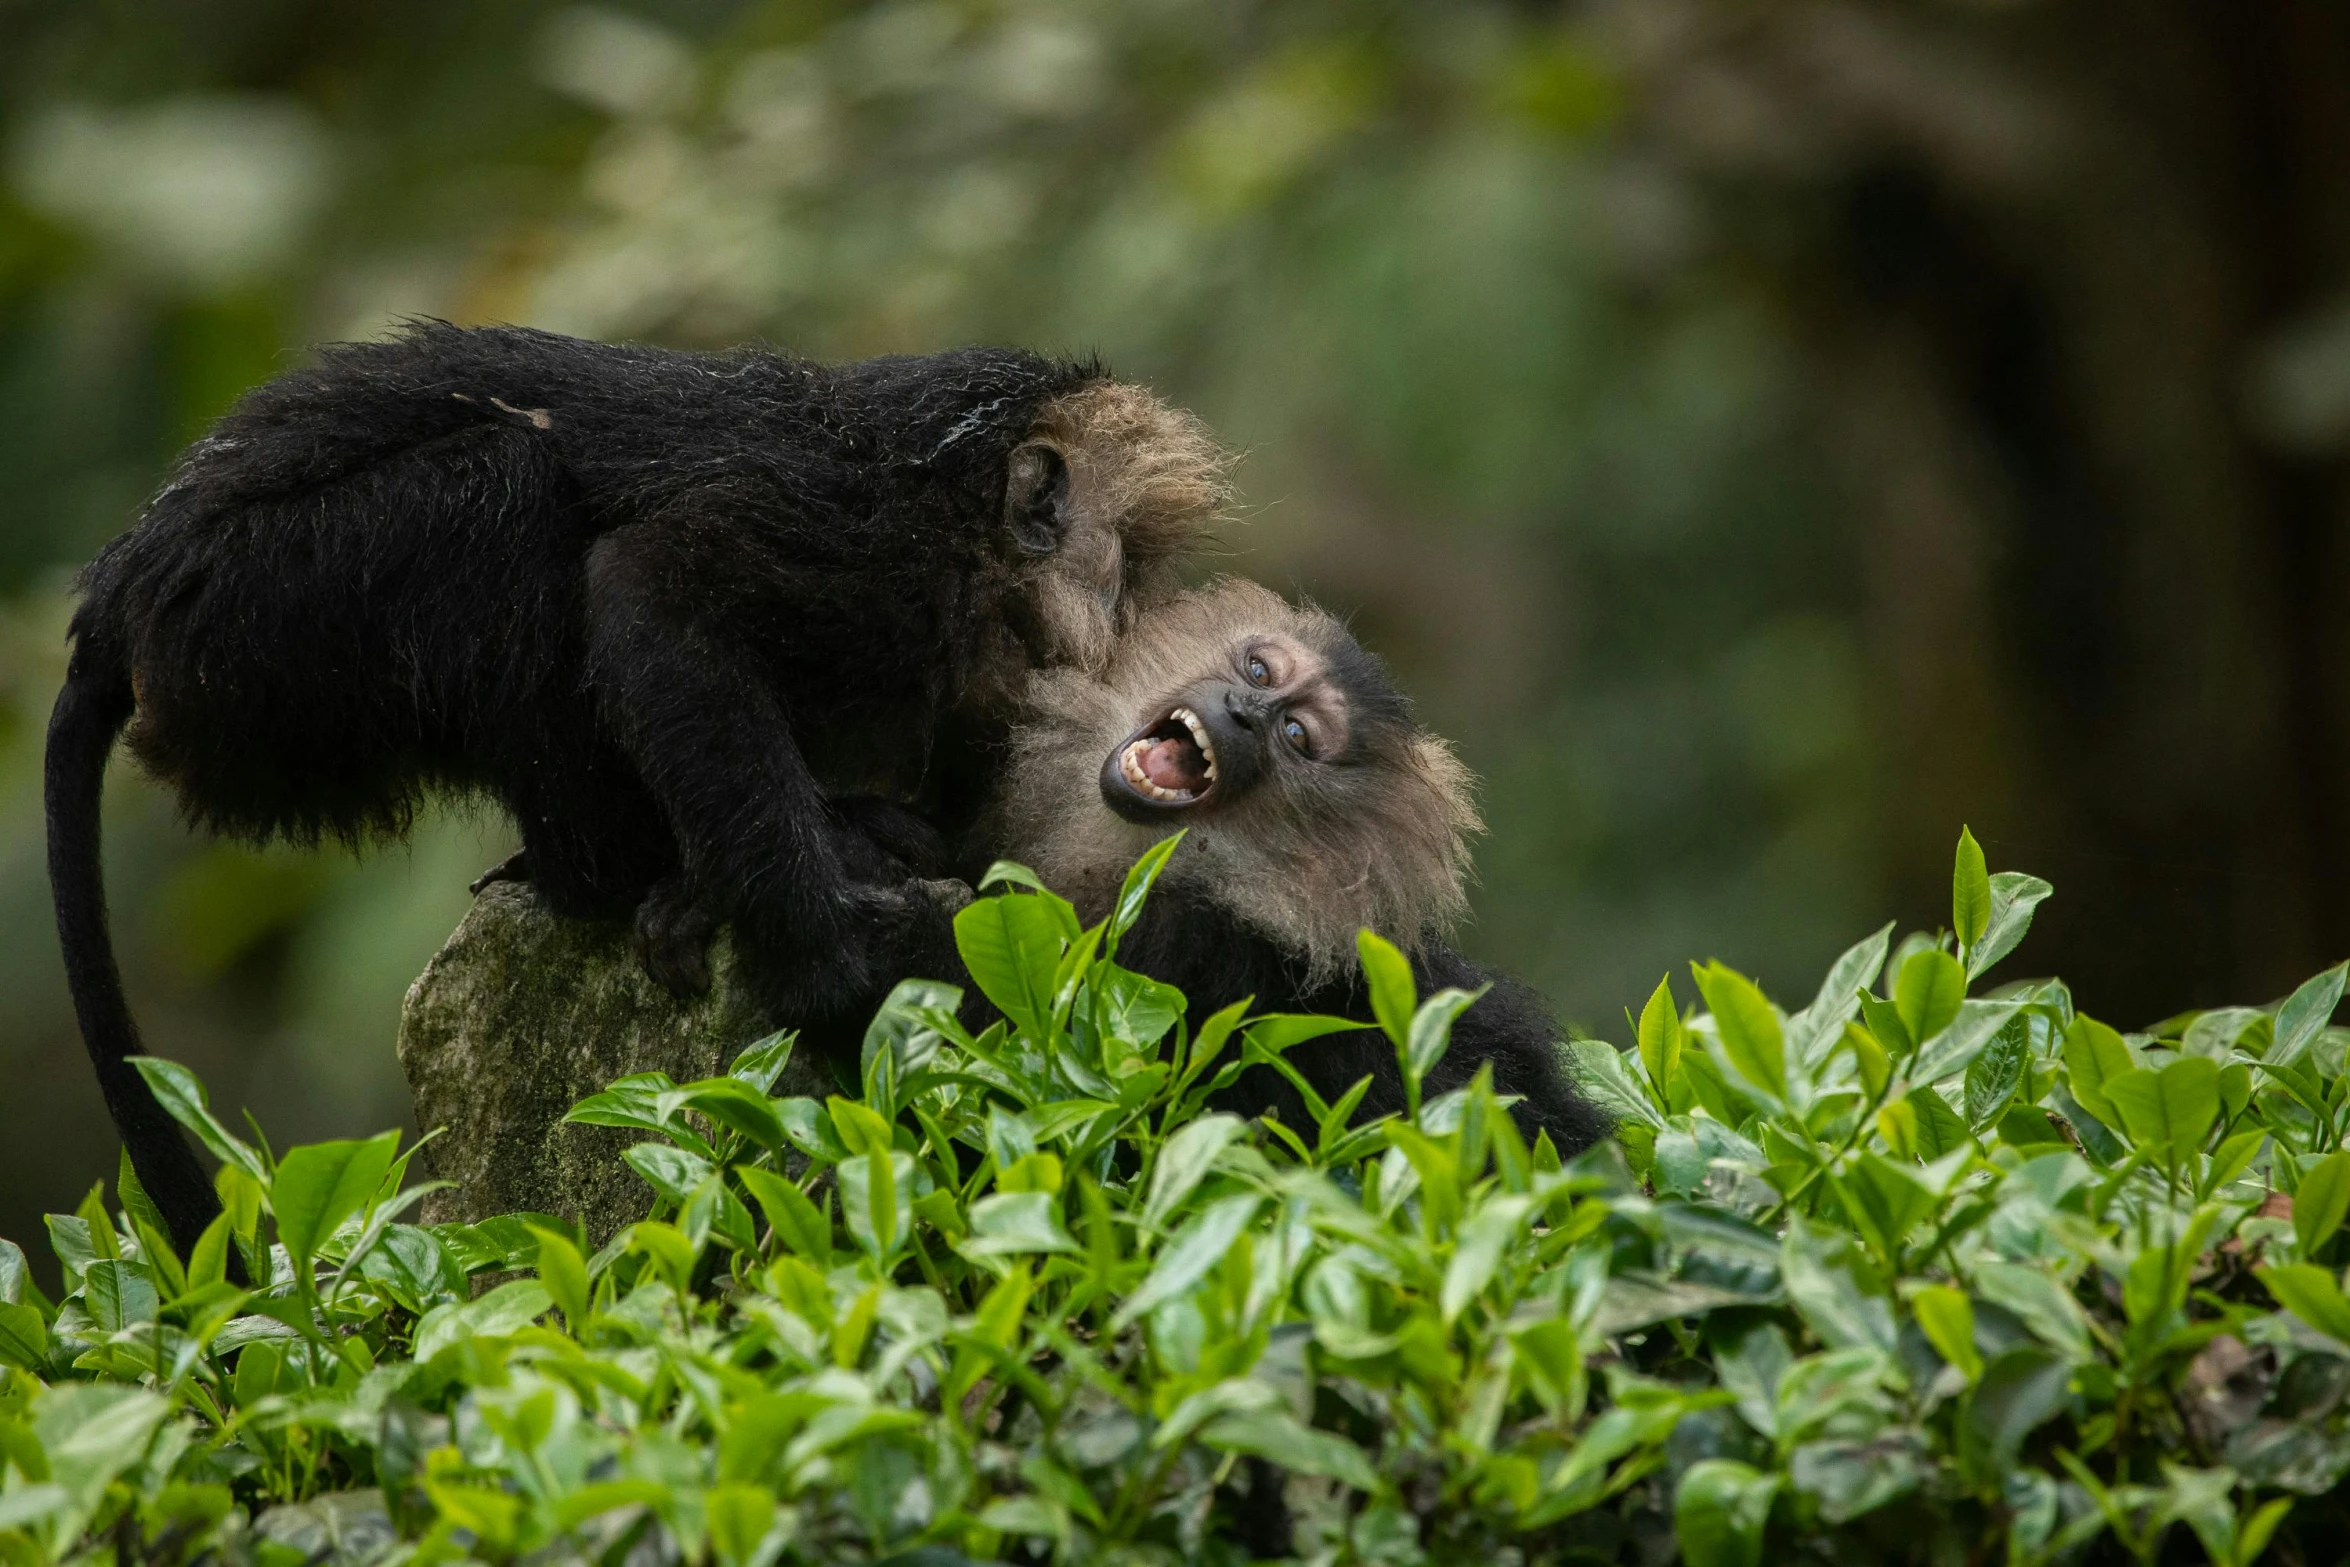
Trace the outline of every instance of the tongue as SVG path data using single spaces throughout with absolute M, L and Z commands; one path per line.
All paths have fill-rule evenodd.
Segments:
M 1143 752 L 1139 760 L 1142 771 L 1154 784 L 1163 789 L 1195 791 L 1204 778 L 1204 770 L 1198 766 L 1199 750 L 1187 740 L 1176 737 L 1153 742 Z

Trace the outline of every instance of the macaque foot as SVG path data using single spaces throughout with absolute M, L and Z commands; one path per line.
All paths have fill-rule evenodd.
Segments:
M 477 898 L 490 885 L 502 882 L 519 882 L 531 880 L 527 849 L 516 851 L 486 870 L 469 884 L 469 893 Z
M 681 875 L 658 883 L 646 896 L 636 911 L 632 942 L 646 972 L 681 1000 L 707 993 L 712 982 L 707 950 L 717 919 L 699 902 Z

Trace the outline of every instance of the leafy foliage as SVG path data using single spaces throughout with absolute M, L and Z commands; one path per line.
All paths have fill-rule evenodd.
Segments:
M 1344 1021 L 1225 1010 L 1192 1032 L 1179 995 L 1115 961 L 1166 848 L 1138 864 L 1112 918 L 1093 928 L 1017 867 L 958 921 L 973 980 L 1010 1021 L 967 1032 L 951 986 L 902 984 L 867 1033 L 856 1096 L 772 1098 L 791 1041 L 760 1040 L 717 1079 L 625 1078 L 576 1107 L 573 1120 L 646 1132 L 627 1157 L 653 1190 L 652 1215 L 598 1249 L 551 1215 L 419 1227 L 395 1136 L 272 1152 L 227 1130 L 182 1068 L 144 1063 L 163 1100 L 222 1160 L 223 1218 L 182 1258 L 130 1174 L 48 1225 L 68 1293 L 45 1300 L 14 1245 L 0 1251 L 0 1561 L 32 1564 L 92 1553 L 146 1561 L 702 1559 L 729 1567 L 871 1559 L 1416 1562 L 2102 1561 L 2324 1559 L 2348 1523 L 2350 1307 L 2339 1272 L 2350 1184 L 2340 966 L 2273 1008 L 2205 1012 L 2125 1035 L 2082 1015 L 2055 980 L 1968 991 L 2021 937 L 2047 884 L 1987 869 L 1970 835 L 1959 845 L 1951 933 L 1861 941 L 1792 1015 L 1724 964 L 1698 966 L 1692 1012 L 1662 983 L 1633 1024 L 1633 1049 L 1576 1041 L 1583 1081 L 1619 1118 L 1619 1139 L 1571 1162 L 1522 1137 L 1489 1082 L 1421 1099 L 1462 995 L 1413 996 L 1399 956 L 1368 934 L 1361 951 L 1414 1111 L 1368 1122 L 1312 1093 L 1282 1056 Z M 1313 1123 L 1244 1122 L 1208 1100 L 1252 1064 L 1298 1080 Z

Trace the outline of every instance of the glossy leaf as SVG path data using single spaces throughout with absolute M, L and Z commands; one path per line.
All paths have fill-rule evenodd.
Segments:
M 2350 964 L 2337 964 L 2304 982 L 2278 1009 L 2273 1041 L 2265 1059 L 2273 1065 L 2291 1065 L 2298 1062 L 2331 1017 L 2342 996 L 2346 973 L 2350 973 Z
M 2067 1027 L 2062 1050 L 2072 1095 L 2095 1117 L 2109 1128 L 2122 1128 L 2121 1113 L 2106 1096 L 2105 1085 L 2109 1079 L 2139 1068 L 2135 1054 L 2116 1031 L 2079 1013 Z
M 2338 1230 L 2350 1208 L 2350 1150 L 2337 1150 L 2303 1172 L 2293 1196 L 2293 1224 L 2303 1258 L 2311 1257 Z
M 2106 1079 L 2102 1086 L 2105 1097 L 2118 1113 L 2133 1143 L 2170 1163 L 2199 1148 L 2220 1114 L 2219 1066 L 2205 1057 L 2182 1057 L 2159 1069 L 2137 1068 Z
M 1924 1046 L 1957 1020 L 1966 990 L 1966 976 L 1958 961 L 1940 950 L 1927 949 L 1910 955 L 1896 978 L 1894 1005 L 1910 1038 Z
M 312 1256 L 342 1222 L 358 1214 L 372 1199 L 393 1161 L 399 1134 L 387 1133 L 364 1141 L 341 1141 L 309 1145 L 289 1151 L 279 1165 L 270 1190 L 270 1204 L 277 1218 L 279 1239 L 297 1260 Z
M 1971 1302 L 1964 1291 L 1945 1285 L 1927 1285 L 1914 1292 L 1910 1304 L 1920 1329 L 1945 1361 L 1963 1373 L 1971 1384 L 1980 1379 L 1984 1363 L 1975 1342 L 1975 1318 Z
M 1064 942 L 1071 934 L 1059 908 L 1043 894 L 1007 893 L 977 898 L 954 917 L 957 948 L 973 980 L 984 995 L 1025 1033 L 1041 1035 L 1049 1030 L 1055 1000 L 1054 980 Z
M 2278 1304 L 2312 1327 L 2344 1344 L 2350 1344 L 2350 1303 L 2331 1271 L 2309 1264 L 2286 1264 L 2254 1270 L 2261 1282 Z
M 1789 1095 L 1783 1028 L 1777 1012 L 1751 980 L 1716 962 L 1695 968 L 1696 979 L 1718 1030 L 1721 1046 L 1732 1067 L 1749 1083 L 1784 1101 Z
M 1962 827 L 1955 858 L 1952 903 L 1952 925 L 1962 954 L 1970 954 L 1988 930 L 1991 919 L 1991 896 L 1988 870 L 1982 850 L 1969 829 Z
M 1687 1567 L 1758 1567 L 1762 1563 L 1765 1529 L 1782 1480 L 1777 1475 L 1767 1475 L 1740 1461 L 1709 1457 L 1692 1465 L 1682 1476 L 1674 1499 L 1674 1527 Z
M 1357 933 L 1357 950 L 1375 1020 L 1400 1052 L 1408 1047 L 1417 991 L 1408 960 L 1397 947 L 1367 928 Z
M 1989 878 L 1990 918 L 1982 937 L 1967 950 L 1966 973 L 1971 983 L 2016 948 L 2028 932 L 2038 905 L 2054 893 L 2051 884 L 2037 877 L 2015 872 L 1999 872 Z

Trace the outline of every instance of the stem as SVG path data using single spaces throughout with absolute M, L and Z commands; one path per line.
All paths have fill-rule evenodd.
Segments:
M 1830 1155 L 1810 1171 L 1757 1222 L 1766 1226 L 1790 1208 L 1833 1163 L 1851 1151 L 1867 1133 L 1877 1112 L 1886 1101 L 1897 1079 L 1889 1074 L 1885 1087 L 1864 1107 L 1853 1128 Z

